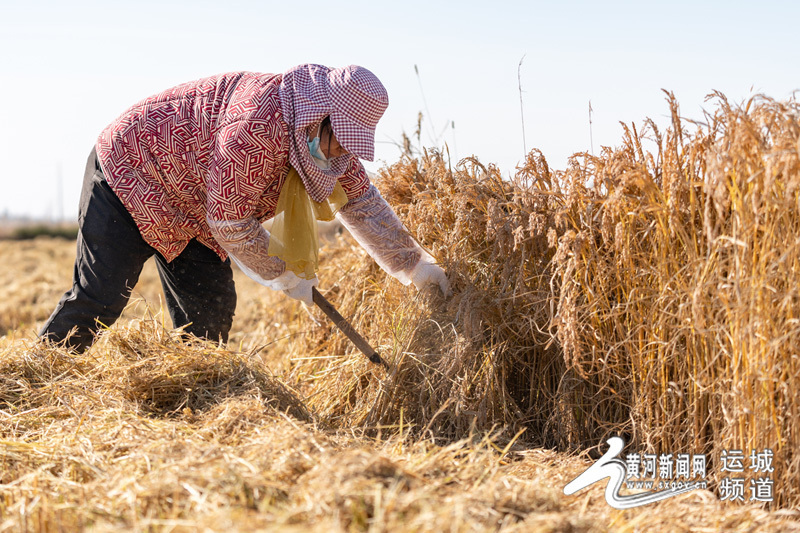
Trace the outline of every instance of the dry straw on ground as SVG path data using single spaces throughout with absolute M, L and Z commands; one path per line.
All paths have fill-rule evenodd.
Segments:
M 600 483 L 575 498 L 565 498 L 560 489 L 587 466 L 587 462 L 543 449 L 502 449 L 497 433 L 476 434 L 444 445 L 413 437 L 411 429 L 385 428 L 382 438 L 369 437 L 362 428 L 335 429 L 306 409 L 299 397 L 255 358 L 208 343 L 184 342 L 177 331 L 167 331 L 158 321 L 150 319 L 117 326 L 81 357 L 19 340 L 0 343 L 0 495 L 0 531 L 434 531 L 575 532 L 632 531 L 642 528 L 689 531 L 799 531 L 787 517 L 740 505 L 726 509 L 708 491 L 698 491 L 644 510 L 614 511 L 606 505 Z
M 447 269 L 455 295 L 447 301 L 435 292 L 420 294 L 391 280 L 345 235 L 325 244 L 322 291 L 392 365 L 388 371 L 369 363 L 320 313 L 307 311 L 237 275 L 240 300 L 229 347 L 186 339 L 163 324 L 155 275 L 149 270 L 136 289 L 157 311 L 138 303 L 86 353 L 79 356 L 34 343 L 33 334 L 68 283 L 71 244 L 0 242 L 0 248 L 10 264 L 0 310 L 0 323 L 7 335 L 0 340 L 0 530 L 96 530 L 479 531 L 796 530 L 797 426 L 798 262 L 798 141 L 798 106 L 758 98 L 739 108 L 720 99 L 705 125 L 680 121 L 674 100 L 672 129 L 660 133 L 651 123 L 641 132 L 630 126 L 620 148 L 575 157 L 567 171 L 554 171 L 533 151 L 512 181 L 471 158 L 454 167 L 439 153 L 406 158 L 382 171 L 378 186 L 412 232 Z M 590 464 L 559 452 L 596 448 L 610 434 L 623 434 L 638 451 L 708 453 L 714 462 L 723 449 L 774 448 L 776 514 L 752 506 L 723 504 L 709 491 L 696 491 L 645 509 L 613 512 L 604 501 L 602 483 L 567 498 L 562 487 Z M 720 478 L 719 464 L 711 463 L 712 481 Z

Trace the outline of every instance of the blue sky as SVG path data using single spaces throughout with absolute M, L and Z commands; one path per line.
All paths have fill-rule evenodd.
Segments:
M 101 129 L 133 102 L 173 85 L 212 74 L 240 70 L 280 72 L 299 63 L 312 62 L 335 66 L 359 64 L 371 69 L 386 85 L 391 103 L 378 128 L 377 163 L 365 165 L 372 171 L 397 159 L 401 132 L 414 133 L 418 111 L 424 113 L 422 144 L 447 145 L 454 156 L 476 155 L 483 163 L 495 163 L 508 175 L 524 157 L 518 78 L 519 60 L 525 56 L 520 70 L 527 149 L 540 148 L 552 167 L 564 168 L 570 154 L 590 149 L 588 106 L 591 99 L 594 150 L 620 143 L 622 122 L 640 124 L 647 116 L 666 126 L 668 111 L 661 88 L 675 92 L 685 117 L 701 118 L 707 93 L 719 89 L 735 102 L 759 92 L 785 101 L 800 87 L 800 38 L 795 26 L 800 18 L 800 2 L 681 1 L 482 2 L 250 1 L 27 1 L 0 0 L 0 104 L 0 214 L 75 218 L 85 159 Z

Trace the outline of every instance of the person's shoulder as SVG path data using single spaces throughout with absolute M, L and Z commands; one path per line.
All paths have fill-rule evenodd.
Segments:
M 264 74 L 247 72 L 241 76 L 233 93 L 228 109 L 229 120 L 236 120 L 246 119 L 251 120 L 276 120 L 282 118 L 280 91 L 281 74 Z
M 244 71 L 231 71 L 198 78 L 172 87 L 152 96 L 150 100 L 161 100 L 179 97 L 222 97 L 226 94 L 241 94 L 246 95 L 259 90 L 269 90 L 274 84 L 276 92 L 282 75 Z
M 264 95 L 278 94 L 281 81 L 282 81 L 282 74 L 261 73 L 253 72 L 240 72 L 237 83 L 237 92 L 247 95 L 257 96 Z

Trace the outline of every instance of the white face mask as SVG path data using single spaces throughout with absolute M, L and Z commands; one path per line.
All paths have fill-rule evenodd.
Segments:
M 325 170 L 329 169 L 330 163 L 325 156 L 320 147 L 320 137 L 318 136 L 307 142 L 310 154 L 315 164 L 321 169 Z

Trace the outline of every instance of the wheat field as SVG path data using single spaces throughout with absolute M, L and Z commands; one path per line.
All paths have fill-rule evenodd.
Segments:
M 390 364 L 387 369 L 370 364 L 322 314 L 273 293 L 235 272 L 239 301 L 228 345 L 183 339 L 163 312 L 155 267 L 148 265 L 121 320 L 101 333 L 96 344 L 82 356 L 36 342 L 35 333 L 69 284 L 75 244 L 64 240 L 0 241 L 3 260 L 0 322 L 0 531 L 798 531 L 798 354 L 800 310 L 800 108 L 760 96 L 737 106 L 718 94 L 704 122 L 681 120 L 677 102 L 668 94 L 673 126 L 662 132 L 651 122 L 626 126 L 619 146 L 604 148 L 599 155 L 575 154 L 566 170 L 551 170 L 542 154 L 533 150 L 511 179 L 473 157 L 455 163 L 436 151 L 407 155 L 381 171 L 376 183 L 412 233 L 446 269 L 454 294 L 418 293 L 387 277 L 347 234 L 333 233 L 323 244 L 320 290 Z M 708 486 L 656 504 L 622 511 L 609 507 L 603 480 L 570 497 L 562 489 L 606 450 L 605 439 L 623 435 L 630 449 L 648 453 L 695 453 L 709 456 Z M 774 497 L 772 502 L 720 501 L 723 452 L 766 448 L 774 451 Z

